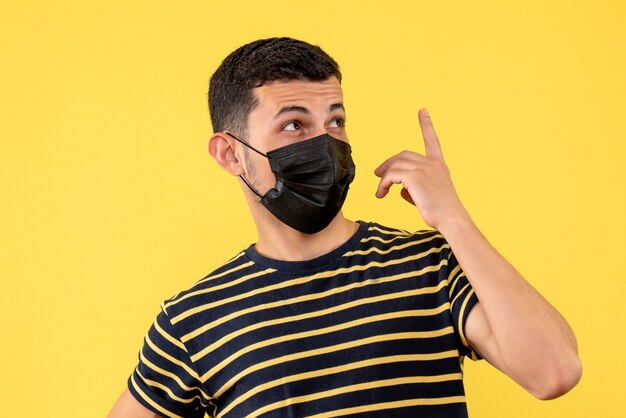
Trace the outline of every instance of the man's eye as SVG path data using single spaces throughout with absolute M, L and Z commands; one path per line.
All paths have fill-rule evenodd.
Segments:
M 341 128 L 345 126 L 345 120 L 342 118 L 337 118 L 333 120 L 332 120 L 330 124 L 331 127 L 336 128 Z
M 292 121 L 283 126 L 283 130 L 290 131 L 292 131 L 299 130 L 301 127 L 300 123 L 295 121 Z

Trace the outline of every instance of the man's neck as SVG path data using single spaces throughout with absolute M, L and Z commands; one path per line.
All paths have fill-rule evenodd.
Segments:
M 357 230 L 359 223 L 347 220 L 340 212 L 331 223 L 323 230 L 315 234 L 307 234 L 301 233 L 283 224 L 267 226 L 263 228 L 258 228 L 259 239 L 254 248 L 262 256 L 278 260 L 289 261 L 298 261 L 309 260 L 327 254 L 340 246 L 350 239 Z

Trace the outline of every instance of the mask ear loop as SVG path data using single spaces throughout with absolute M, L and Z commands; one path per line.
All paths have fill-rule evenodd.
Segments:
M 258 193 L 250 184 L 242 175 L 239 175 L 239 178 L 248 186 L 250 190 L 260 198 L 262 199 L 264 197 Z
M 227 131 L 225 131 L 225 133 L 249 148 L 261 155 L 267 158 L 268 158 L 267 155 L 261 152 L 245 142 L 231 133 Z M 264 197 L 256 191 L 252 186 L 243 176 L 244 175 L 239 175 L 239 177 L 249 188 L 249 189 L 261 199 Z
M 261 155 L 267 158 L 269 158 L 268 156 L 255 148 L 251 146 L 251 145 L 227 131 L 224 132 L 247 147 L 251 149 Z

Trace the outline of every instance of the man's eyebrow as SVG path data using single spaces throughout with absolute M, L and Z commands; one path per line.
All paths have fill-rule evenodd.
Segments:
M 309 115 L 308 114 L 312 113 L 306 107 L 300 106 L 295 105 L 293 106 L 286 106 L 280 109 L 273 118 L 273 120 L 284 114 L 290 112 L 297 112 Z M 329 113 L 339 109 L 345 111 L 343 103 L 335 103 L 329 106 L 328 111 Z
M 335 103 L 331 105 L 328 110 L 329 113 L 334 111 L 338 109 L 346 111 L 345 110 L 343 103 Z
M 278 118 L 280 116 L 285 113 L 292 112 L 298 112 L 306 114 L 310 114 L 310 112 L 307 108 L 300 106 L 287 106 L 280 109 L 273 118 L 274 119 Z

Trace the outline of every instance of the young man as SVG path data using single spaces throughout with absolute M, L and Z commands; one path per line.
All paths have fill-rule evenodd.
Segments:
M 402 196 L 416 208 L 431 229 L 411 233 L 373 223 L 349 221 L 340 210 L 355 172 L 346 133 L 340 71 L 335 61 L 318 47 L 288 38 L 272 38 L 249 43 L 229 55 L 210 79 L 209 102 L 214 131 L 208 151 L 222 168 L 238 178 L 258 231 L 258 241 L 190 288 L 166 301 L 146 337 L 137 366 L 109 417 L 203 417 L 311 417 L 357 416 L 378 417 L 467 417 L 462 378 L 463 357 L 484 358 L 540 399 L 556 398 L 571 389 L 580 379 L 581 369 L 574 334 L 560 314 L 487 242 L 472 221 L 455 192 L 431 119 L 424 108 L 418 114 L 426 149 L 425 155 L 405 151 L 386 160 L 374 171 L 381 179 L 375 196 L 382 199 L 394 184 L 402 185 Z

